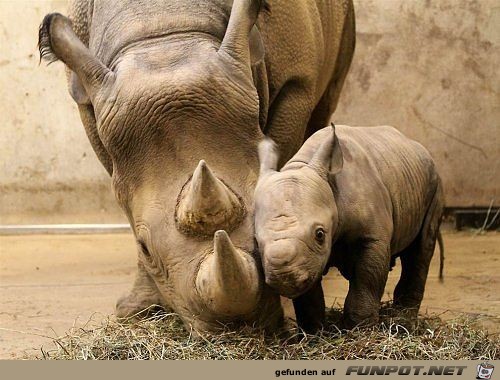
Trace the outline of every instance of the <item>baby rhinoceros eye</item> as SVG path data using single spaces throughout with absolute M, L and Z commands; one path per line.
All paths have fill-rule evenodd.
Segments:
M 320 227 L 315 230 L 315 237 L 316 241 L 320 244 L 322 244 L 324 243 L 326 234 L 324 229 Z

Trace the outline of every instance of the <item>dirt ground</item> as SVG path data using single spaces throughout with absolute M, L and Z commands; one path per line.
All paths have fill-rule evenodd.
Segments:
M 113 234 L 115 235 L 0 236 L 0 358 L 16 358 L 36 353 L 42 345 L 49 347 L 53 344 L 48 337 L 60 335 L 73 325 L 82 326 L 91 316 L 96 321 L 113 312 L 116 299 L 130 288 L 134 276 L 135 258 L 133 238 L 130 234 Z M 481 316 L 481 325 L 493 333 L 500 332 L 500 232 L 477 236 L 473 233 L 446 233 L 444 237 L 446 252 L 445 283 L 438 282 L 438 253 L 434 257 L 421 312 L 442 313 L 443 317 L 452 317 L 462 312 Z M 347 282 L 333 269 L 324 281 L 327 305 L 342 303 L 347 291 Z M 390 275 L 386 291 L 389 297 L 399 276 L 400 265 L 397 265 Z M 290 303 L 286 301 L 286 310 L 290 310 Z

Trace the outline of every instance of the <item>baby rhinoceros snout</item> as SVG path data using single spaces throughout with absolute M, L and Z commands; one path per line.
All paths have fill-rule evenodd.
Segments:
M 280 239 L 267 244 L 266 245 L 262 253 L 263 259 L 264 269 L 268 269 L 273 271 L 277 270 L 279 271 L 283 269 L 290 264 L 296 259 L 298 252 L 297 246 L 291 241 L 287 239 Z
M 301 295 L 307 291 L 312 283 L 311 278 L 307 272 L 300 270 L 285 272 L 278 273 L 272 272 L 266 272 L 265 277 L 266 284 L 277 291 L 281 295 L 288 298 L 293 299 Z
M 291 243 L 283 240 L 273 243 L 266 247 L 263 253 L 263 262 L 266 284 L 274 289 L 283 296 L 290 298 L 294 298 L 307 290 L 311 282 L 311 278 L 307 272 L 302 266 L 297 247 Z

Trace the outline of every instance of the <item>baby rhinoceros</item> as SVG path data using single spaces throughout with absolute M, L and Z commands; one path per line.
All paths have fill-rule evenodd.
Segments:
M 402 274 L 394 292 L 394 304 L 412 319 L 416 316 L 422 299 L 429 266 L 438 236 L 443 209 L 443 195 L 441 182 L 430 154 L 422 145 L 404 136 L 391 126 L 359 127 L 337 126 L 332 125 L 311 135 L 297 154 L 277 172 L 278 157 L 272 140 L 264 140 L 259 147 L 261 167 L 255 197 L 255 231 L 267 284 L 284 296 L 292 298 L 298 323 L 304 330 L 311 332 L 321 327 L 325 316 L 325 306 L 321 278 L 331 266 L 337 267 L 350 284 L 341 325 L 346 328 L 378 321 L 380 304 L 387 278 L 396 258 L 401 257 Z

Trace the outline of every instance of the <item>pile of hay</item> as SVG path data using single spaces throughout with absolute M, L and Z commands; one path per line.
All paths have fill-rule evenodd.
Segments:
M 461 359 L 492 360 L 500 358 L 500 337 L 490 335 L 474 326 L 475 320 L 465 316 L 444 322 L 438 316 L 420 316 L 416 327 L 410 331 L 391 317 L 385 316 L 379 325 L 370 328 L 340 331 L 334 327 L 315 335 L 307 335 L 294 327 L 276 336 L 267 336 L 263 333 L 248 328 L 238 332 L 227 331 L 216 335 L 205 335 L 195 339 L 184 327 L 176 315 L 163 312 L 158 312 L 149 318 L 121 323 L 112 318 L 107 319 L 95 328 L 74 328 L 64 336 L 54 340 L 55 348 L 51 350 L 42 350 L 41 359 L 307 359 Z M 338 320 L 339 309 L 333 309 L 328 313 L 329 323 Z

